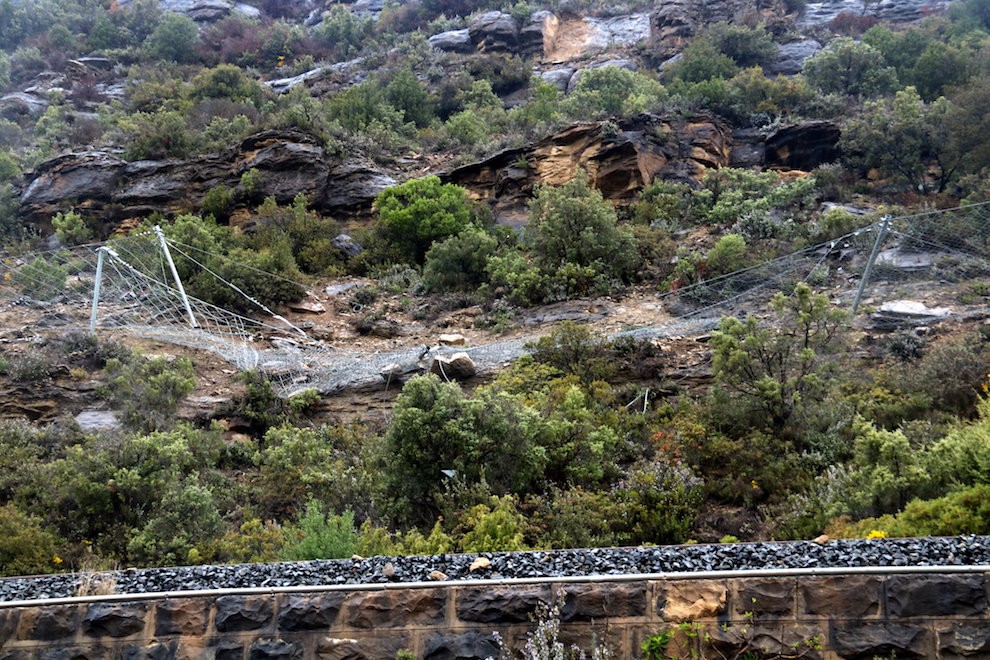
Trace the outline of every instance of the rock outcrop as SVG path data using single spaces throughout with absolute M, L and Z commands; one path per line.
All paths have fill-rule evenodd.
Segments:
M 305 194 L 314 208 L 325 214 L 359 215 L 368 211 L 376 195 L 396 182 L 390 175 L 358 155 L 350 154 L 345 158 L 329 154 L 310 136 L 294 131 L 265 131 L 243 140 L 238 146 L 220 154 L 177 160 L 127 162 L 115 154 L 103 151 L 92 151 L 65 154 L 44 163 L 25 177 L 26 181 L 20 200 L 21 211 L 30 221 L 44 223 L 57 212 L 71 206 L 82 212 L 99 215 L 111 224 L 127 218 L 143 216 L 155 211 L 168 214 L 198 210 L 206 193 L 220 184 L 236 190 L 243 174 L 253 168 L 261 172 L 254 196 L 273 195 L 280 203 L 287 204 L 299 193 Z
M 792 29 L 796 15 L 788 12 L 784 0 L 723 0 L 712 2 L 696 2 L 692 0 L 673 0 L 661 3 L 650 17 L 650 42 L 652 57 L 659 63 L 681 52 L 693 36 L 712 23 L 721 22 L 753 25 L 762 23 L 772 34 L 783 35 Z
M 685 181 L 697 180 L 708 168 L 728 166 L 731 152 L 731 132 L 723 122 L 711 115 L 701 114 L 692 117 L 670 116 L 643 115 L 613 122 L 592 122 L 577 124 L 556 133 L 528 147 L 504 151 L 480 162 L 463 166 L 441 176 L 443 180 L 467 187 L 474 198 L 492 203 L 496 214 L 501 221 L 512 224 L 522 219 L 534 186 L 538 184 L 560 185 L 571 179 L 579 169 L 585 170 L 593 183 L 607 199 L 616 203 L 630 202 L 642 188 L 658 178 Z

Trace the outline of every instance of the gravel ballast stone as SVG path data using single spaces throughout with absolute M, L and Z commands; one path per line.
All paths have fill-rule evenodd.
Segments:
M 395 557 L 258 564 L 129 569 L 110 573 L 115 583 L 115 594 L 342 585 L 427 582 L 437 570 L 447 576 L 447 581 L 607 576 L 639 574 L 789 569 L 990 566 L 990 535 L 904 539 L 844 540 L 821 544 L 813 542 L 756 543 L 591 549 L 403 557 Z M 71 597 L 77 595 L 82 577 L 75 574 L 0 579 L 0 602 Z M 480 555 L 490 559 L 489 567 L 471 572 L 471 563 Z M 393 569 L 382 573 L 387 563 Z

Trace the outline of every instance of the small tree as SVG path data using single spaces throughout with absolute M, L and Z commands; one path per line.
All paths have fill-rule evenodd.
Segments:
M 844 128 L 840 144 L 848 161 L 862 168 L 879 166 L 886 172 L 897 177 L 917 190 L 928 192 L 927 172 L 929 162 L 939 165 L 938 191 L 944 190 L 957 171 L 959 162 L 958 151 L 953 149 L 954 142 L 950 141 L 947 119 L 952 113 L 951 105 L 942 97 L 931 103 L 925 103 L 912 86 L 898 92 L 893 100 L 881 99 L 866 104 L 863 113 L 850 119 Z
M 453 184 L 442 184 L 437 176 L 432 175 L 419 179 L 415 179 L 386 190 L 379 194 L 375 201 L 375 207 L 379 216 L 378 232 L 396 247 L 402 255 L 414 263 L 423 263 L 425 255 L 434 242 L 456 235 L 468 227 L 472 219 L 471 207 L 465 189 Z
M 838 93 L 851 96 L 872 97 L 893 91 L 897 83 L 897 75 L 893 68 L 885 64 L 882 54 L 866 43 L 858 42 L 843 36 L 832 41 L 829 46 L 813 56 L 805 63 L 804 73 L 810 84 L 826 93 Z
M 591 268 L 598 273 L 619 279 L 626 279 L 634 272 L 638 258 L 633 234 L 627 229 L 618 226 L 616 212 L 597 190 L 589 186 L 587 175 L 582 172 L 563 186 L 541 186 L 531 204 L 530 221 L 526 231 L 526 238 L 538 265 L 546 271 L 558 270 L 568 264 Z
M 790 296 L 779 293 L 772 299 L 771 306 L 777 317 L 771 325 L 761 325 L 754 316 L 743 320 L 732 317 L 723 318 L 717 331 L 712 334 L 713 368 L 718 383 L 733 392 L 749 405 L 759 420 L 778 436 L 787 438 L 796 436 L 795 422 L 811 403 L 822 396 L 827 386 L 827 361 L 823 358 L 835 348 L 838 330 L 845 313 L 831 306 L 825 295 L 815 294 L 807 284 L 799 283 Z
M 170 12 L 163 17 L 153 31 L 144 42 L 144 47 L 149 55 L 154 58 L 182 63 L 192 62 L 196 57 L 195 46 L 198 39 L 198 27 L 192 19 L 184 15 Z

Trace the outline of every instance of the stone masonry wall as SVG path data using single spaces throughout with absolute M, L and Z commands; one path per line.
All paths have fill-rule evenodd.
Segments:
M 402 648 L 429 660 L 498 657 L 493 631 L 518 647 L 533 627 L 531 618 L 540 604 L 560 599 L 561 639 L 587 647 L 593 636 L 607 641 L 619 659 L 640 658 L 643 640 L 662 631 L 673 631 L 666 653 L 673 657 L 731 658 L 753 650 L 757 657 L 855 658 L 990 658 L 989 581 L 984 573 L 909 573 L 888 575 L 853 573 L 842 575 L 690 579 L 648 579 L 618 582 L 581 582 L 496 585 L 486 584 L 419 586 L 384 585 L 374 589 L 195 595 L 146 599 L 119 596 L 106 600 L 0 607 L 0 660 L 39 658 L 127 658 L 131 659 L 200 658 L 259 660 L 264 658 L 393 659 Z

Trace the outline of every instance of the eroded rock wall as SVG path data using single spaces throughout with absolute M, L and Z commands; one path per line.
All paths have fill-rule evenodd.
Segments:
M 618 658 L 637 658 L 646 637 L 687 624 L 669 643 L 667 654 L 673 657 L 736 657 L 747 649 L 764 657 L 851 658 L 986 658 L 990 653 L 987 574 L 979 573 L 921 573 L 650 580 L 549 584 L 400 586 L 378 585 L 371 589 L 127 599 L 0 608 L 0 649 L 3 658 L 69 657 L 76 658 L 283 658 L 386 659 L 407 648 L 419 658 L 440 659 L 498 657 L 493 631 L 517 647 L 533 627 L 532 618 L 541 604 L 559 599 L 562 641 L 586 644 L 595 635 L 613 647 Z

